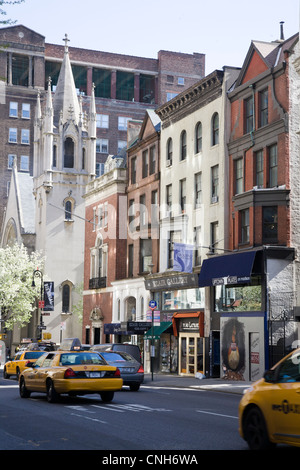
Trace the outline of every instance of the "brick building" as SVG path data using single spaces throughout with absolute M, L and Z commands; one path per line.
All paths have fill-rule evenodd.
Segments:
M 126 145 L 128 120 L 133 119 L 143 120 L 146 108 L 154 108 L 201 78 L 205 72 L 205 56 L 201 54 L 184 54 L 173 52 L 159 51 L 157 59 L 137 57 L 86 49 L 68 47 L 77 91 L 82 97 L 82 106 L 84 111 L 88 110 L 92 87 L 94 82 L 95 89 L 97 120 L 97 175 L 102 174 L 106 158 L 110 154 L 117 155 Z M 0 44 L 2 48 L 0 59 L 1 92 L 0 97 L 0 133 L 1 137 L 0 166 L 1 183 L 0 190 L 0 228 L 2 223 L 4 209 L 6 205 L 13 158 L 14 156 L 18 159 L 17 167 L 20 171 L 32 173 L 33 163 L 33 113 L 37 100 L 37 94 L 40 90 L 42 105 L 50 76 L 54 92 L 63 58 L 64 46 L 45 43 L 45 37 L 21 25 L 0 28 Z

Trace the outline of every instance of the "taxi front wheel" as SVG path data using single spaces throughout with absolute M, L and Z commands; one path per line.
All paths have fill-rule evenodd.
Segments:
M 264 418 L 259 408 L 256 407 L 249 410 L 247 414 L 245 419 L 244 430 L 244 435 L 250 449 L 253 450 L 259 450 L 271 448 L 273 445 L 269 440 L 267 429 Z
M 30 396 L 30 391 L 26 388 L 25 381 L 23 377 L 21 377 L 19 384 L 19 390 L 21 398 L 29 398 Z

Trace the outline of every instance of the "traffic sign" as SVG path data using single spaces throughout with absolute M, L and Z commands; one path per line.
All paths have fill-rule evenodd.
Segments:
M 155 310 L 157 308 L 157 304 L 155 300 L 151 300 L 149 303 L 149 307 L 151 310 Z

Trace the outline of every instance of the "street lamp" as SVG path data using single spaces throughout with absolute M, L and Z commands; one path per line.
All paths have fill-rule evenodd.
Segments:
M 39 332 L 37 340 L 38 339 L 42 340 L 42 330 L 44 325 L 43 324 L 42 314 L 43 302 L 43 274 L 37 267 L 37 269 L 33 271 L 32 283 L 32 287 L 35 287 L 35 278 L 38 277 L 40 278 L 40 299 L 38 304 L 38 308 L 40 311 L 40 323 L 38 326 Z

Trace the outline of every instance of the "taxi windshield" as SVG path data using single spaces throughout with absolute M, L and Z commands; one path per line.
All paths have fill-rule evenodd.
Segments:
M 60 355 L 60 365 L 64 366 L 69 365 L 84 365 L 88 364 L 97 365 L 105 365 L 106 363 L 97 353 L 93 353 L 85 352 L 86 353 L 78 352 L 79 353 L 74 352 L 70 353 L 64 353 Z

